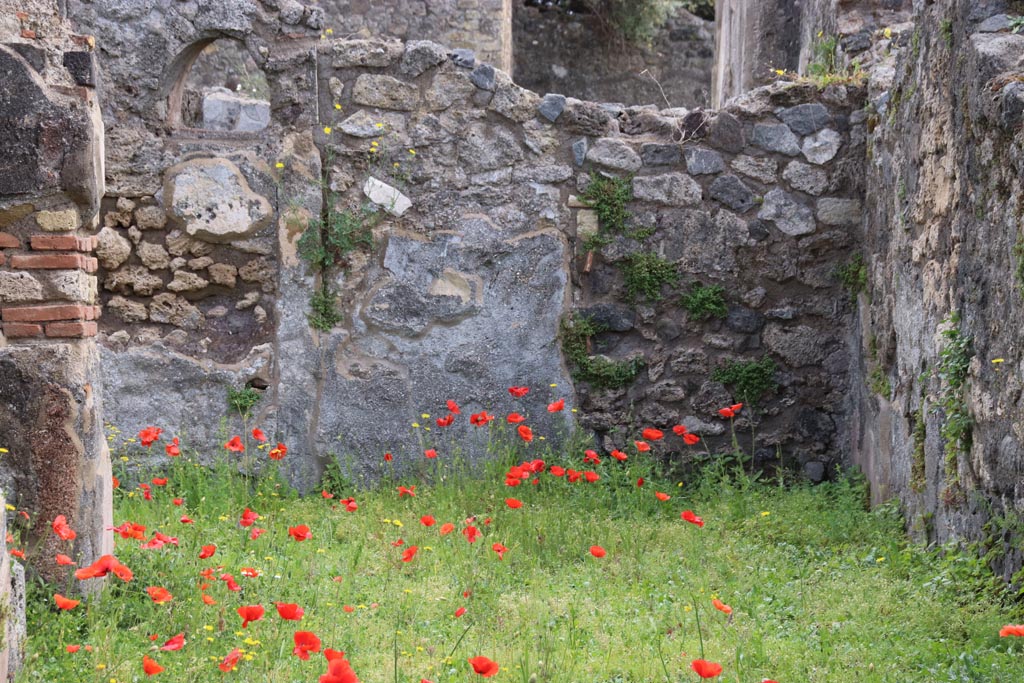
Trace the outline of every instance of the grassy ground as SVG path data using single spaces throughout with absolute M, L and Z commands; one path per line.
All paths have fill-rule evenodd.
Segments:
M 865 511 L 863 486 L 851 481 L 781 488 L 715 472 L 685 486 L 657 474 L 643 454 L 583 465 L 582 456 L 526 455 L 522 447 L 484 472 L 458 473 L 442 458 L 430 462 L 436 486 L 414 480 L 390 482 L 375 490 L 335 490 L 336 498 L 298 498 L 271 475 L 251 484 L 226 464 L 210 472 L 181 457 L 168 461 L 166 486 L 153 486 L 153 500 L 123 486 L 116 491 L 115 524 L 131 521 L 178 538 L 178 545 L 142 550 L 139 540 L 117 540 L 116 557 L 135 572 L 130 583 L 109 577 L 105 589 L 69 612 L 55 608 L 53 593 L 74 594 L 75 586 L 30 586 L 28 660 L 19 682 L 144 681 L 142 658 L 149 655 L 164 668 L 155 681 L 315 681 L 327 668 L 320 653 L 305 662 L 292 654 L 295 630 L 313 631 L 326 647 L 344 650 L 362 682 L 475 681 L 467 658 L 485 656 L 501 664 L 495 681 L 560 682 L 697 681 L 690 662 L 700 657 L 723 665 L 722 681 L 752 682 L 949 681 L 1024 681 L 1024 648 L 1013 638 L 998 638 L 999 628 L 1021 616 L 996 590 L 983 588 L 979 563 L 956 553 L 937 554 L 906 544 L 893 507 Z M 506 468 L 525 457 L 545 457 L 546 464 L 592 470 L 602 477 L 594 483 L 539 473 L 536 485 L 505 486 Z M 301 622 L 280 619 L 274 602 L 296 603 L 306 610 Z M 237 608 L 262 604 L 267 615 L 243 629 Z M 151 586 L 167 588 L 174 600 L 155 605 L 144 589 Z M 243 653 L 234 671 L 223 673 L 218 666 L 235 647 Z M 187 640 L 180 651 L 158 651 L 163 642 L 182 632 Z M 289 527 L 308 524 L 313 537 L 300 542 L 289 536 Z M 252 528 L 238 525 L 247 506 L 261 515 Z M 688 508 L 705 520 L 702 528 L 680 519 Z M 483 534 L 471 545 L 462 531 L 471 523 Z M 353 494 L 359 509 L 350 513 L 338 500 Z M 395 486 L 415 484 L 415 496 L 400 496 Z M 199 560 L 200 548 L 216 543 L 215 555 Z M 712 607 L 716 598 L 732 607 L 731 616 Z M 230 573 L 242 589 L 230 591 L 224 573 Z M 419 549 L 410 562 L 401 559 L 411 545 Z M 608 553 L 599 559 L 589 551 L 597 544 Z M 505 504 L 511 496 L 523 502 L 517 510 Z M 267 529 L 257 540 L 249 538 L 255 527 Z M 427 514 L 437 521 L 429 528 L 419 520 Z M 509 548 L 500 560 L 494 543 Z

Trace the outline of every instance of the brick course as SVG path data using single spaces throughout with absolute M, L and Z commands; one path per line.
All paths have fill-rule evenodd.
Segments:
M 73 235 L 33 235 L 30 239 L 31 248 L 35 250 L 50 250 L 69 251 L 92 252 L 96 247 L 98 238 L 96 236 L 86 237 L 81 237 Z
M 27 323 L 9 323 L 5 322 L 2 326 L 4 335 L 8 338 L 16 338 L 33 337 L 41 335 L 43 331 L 43 325 Z
M 25 322 L 94 320 L 99 316 L 100 307 L 80 304 L 57 304 L 53 305 L 46 305 L 11 307 L 3 307 L 0 311 L 0 318 L 6 322 Z
M 98 264 L 96 259 L 82 254 L 18 254 L 11 257 L 11 267 L 18 269 L 37 269 L 41 270 L 62 269 L 81 269 L 90 273 L 96 271 Z
M 97 324 L 93 321 L 80 321 L 76 322 L 56 322 L 47 324 L 45 328 L 45 333 L 47 337 L 71 337 L 78 338 L 91 337 L 97 335 Z

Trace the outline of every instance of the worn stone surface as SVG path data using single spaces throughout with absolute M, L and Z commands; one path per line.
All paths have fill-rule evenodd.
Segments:
M 359 104 L 387 109 L 408 111 L 416 108 L 420 101 L 420 91 L 413 85 L 402 81 L 390 76 L 369 74 L 362 74 L 355 82 L 353 94 L 353 99 Z
M 210 242 L 224 242 L 252 235 L 271 219 L 272 208 L 266 198 L 252 191 L 238 168 L 226 159 L 197 159 L 177 165 L 166 172 L 164 184 L 164 194 L 172 219 L 182 226 L 187 234 Z
M 801 152 L 800 141 L 790 128 L 784 124 L 759 123 L 754 125 L 751 143 L 767 151 L 777 152 L 790 156 L 795 156 Z
M 811 209 L 780 189 L 773 189 L 765 195 L 763 205 L 758 214 L 759 218 L 773 222 L 780 231 L 791 236 L 796 236 L 809 234 L 815 231 L 816 227 L 813 213 Z
M 692 205 L 700 202 L 702 194 L 701 186 L 689 176 L 681 173 L 672 173 L 655 176 L 641 176 L 633 179 L 633 193 L 635 198 L 672 206 L 679 206 Z
M 783 172 L 783 178 L 793 189 L 816 196 L 822 194 L 828 186 L 828 175 L 823 169 L 794 160 L 788 164 Z
M 642 162 L 640 157 L 634 149 L 624 141 L 613 138 L 602 138 L 595 141 L 586 153 L 586 160 L 610 168 L 628 172 L 634 172 L 640 169 Z

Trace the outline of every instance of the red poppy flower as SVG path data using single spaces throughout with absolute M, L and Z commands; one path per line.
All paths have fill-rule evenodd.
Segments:
M 738 413 L 740 412 L 744 405 L 743 403 L 738 403 L 730 406 L 729 407 L 734 413 Z
M 454 414 L 461 414 L 460 408 L 457 403 L 453 400 L 447 400 L 446 406 L 449 411 Z
M 62 540 L 67 541 L 74 540 L 78 534 L 68 525 L 65 515 L 57 515 L 52 524 L 52 528 L 55 534 Z
M 148 447 L 153 443 L 159 439 L 163 429 L 156 427 L 150 426 L 141 430 L 138 435 L 139 440 L 143 446 Z
M 662 492 L 657 492 L 656 490 L 655 495 L 655 496 L 658 500 L 663 501 L 668 501 L 671 497 L 670 495 Z
M 730 408 L 723 408 L 718 410 L 719 415 L 724 418 L 732 418 L 735 416 L 735 412 Z
M 173 595 L 165 588 L 157 586 L 151 586 L 146 588 L 146 591 L 154 603 L 159 604 L 163 604 L 173 600 Z
M 219 669 L 223 672 L 228 672 L 233 671 L 242 656 L 241 649 L 235 648 L 225 657 L 219 665 Z
M 688 433 L 682 436 L 685 444 L 689 445 L 694 445 L 698 443 L 700 439 L 696 434 Z
M 354 607 L 350 605 L 343 605 L 342 610 L 347 613 L 351 613 L 355 611 Z
M 311 653 L 315 653 L 320 652 L 321 645 L 321 641 L 314 633 L 307 631 L 296 631 L 293 637 L 295 645 L 292 653 L 302 660 L 308 660 Z
M 437 451 L 434 449 L 428 449 L 423 453 L 427 459 L 433 459 L 437 458 Z
M 75 573 L 75 578 L 81 580 L 106 577 L 108 573 L 112 573 L 123 581 L 129 581 L 133 579 L 133 574 L 129 568 L 121 563 L 112 555 L 103 555 L 95 561 L 92 565 L 78 569 Z
M 358 510 L 358 505 L 353 496 L 345 499 L 340 500 L 339 502 L 344 505 L 347 512 L 354 512 Z
M 436 421 L 437 426 L 442 428 L 450 426 L 453 424 L 455 418 L 454 414 L 449 414 L 443 418 L 437 418 Z
M 255 540 L 259 538 L 262 534 L 266 533 L 266 529 L 254 527 L 250 533 L 250 539 Z
M 422 515 L 419 521 L 422 525 L 429 528 L 435 525 L 436 520 L 433 516 L 429 515 Z
M 295 541 L 300 542 L 311 539 L 312 535 L 310 528 L 304 524 L 288 528 L 288 533 Z
M 55 558 L 56 564 L 62 566 L 74 565 L 75 563 L 69 556 L 62 554 L 57 554 Z
M 637 479 L 637 487 L 643 487 L 645 482 L 644 477 L 643 479 L 642 477 Z
M 140 483 L 139 488 L 143 490 L 143 498 L 148 501 L 152 499 L 151 489 L 149 485 L 144 483 Z
M 475 543 L 482 534 L 477 527 L 470 525 L 461 530 L 466 539 L 470 544 Z
M 611 451 L 610 456 L 621 462 L 626 461 L 628 458 L 627 454 L 619 450 L 616 449 Z
M 165 446 L 165 451 L 169 457 L 176 457 L 180 456 L 180 443 L 178 437 L 174 437 L 170 443 Z
M 678 436 L 682 436 L 688 432 L 686 425 L 676 425 L 672 427 L 672 431 Z
M 112 488 L 116 489 L 120 487 L 120 483 L 119 479 L 115 476 L 112 475 L 111 479 L 112 487 Z
M 393 456 L 390 452 L 386 452 L 383 457 L 384 461 L 386 462 L 390 462 L 393 460 Z
M 698 516 L 690 510 L 686 510 L 681 513 L 681 518 L 686 521 L 699 527 L 704 527 L 704 522 L 702 518 Z
M 554 465 L 549 470 L 552 475 L 556 477 L 561 477 L 565 475 L 565 469 L 560 466 Z
M 508 415 L 506 419 L 509 424 L 520 424 L 527 419 L 519 413 L 513 412 Z
M 472 414 L 470 418 L 470 423 L 475 426 L 479 427 L 486 426 L 490 421 L 494 420 L 494 416 L 482 410 L 480 413 Z
M 209 605 L 213 605 L 217 604 L 216 600 L 207 594 L 203 593 L 202 598 L 204 604 Z
M 159 649 L 162 651 L 177 651 L 182 649 L 185 643 L 184 633 L 179 633 L 166 641 Z
M 721 665 L 716 663 L 701 659 L 692 660 L 691 667 L 701 678 L 713 678 L 721 674 L 723 669 Z
M 71 654 L 77 653 L 81 649 L 81 645 L 76 644 L 72 645 L 68 645 L 65 647 L 65 651 Z
M 732 614 L 732 607 L 715 598 L 711 600 L 714 608 L 728 615 Z
M 235 452 L 243 452 L 245 449 L 244 445 L 241 440 L 240 436 L 236 435 L 224 445 L 225 449 Z
M 634 441 L 635 446 L 638 452 L 648 452 L 652 449 L 650 445 L 644 441 Z
M 1024 624 L 1018 625 L 1008 624 L 1001 628 L 999 632 L 999 637 L 1006 637 L 1010 636 L 1019 637 L 1024 637 Z
M 439 530 L 440 535 L 446 535 L 454 531 L 455 527 L 453 523 L 444 523 Z
M 253 439 L 257 441 L 262 443 L 267 441 L 267 436 L 262 430 L 258 428 L 254 428 L 251 433 Z
M 598 473 L 591 471 L 587 471 L 583 473 L 584 479 L 589 483 L 594 483 L 601 479 Z
M 565 403 L 564 399 L 558 399 L 557 401 L 550 403 L 547 407 L 548 412 L 552 413 L 561 411 L 564 409 Z
M 60 594 L 55 594 L 54 599 L 58 608 L 62 610 L 71 610 L 78 606 L 81 601 L 67 598 Z
M 399 485 L 396 489 L 399 494 L 399 498 L 406 496 L 415 497 L 415 485 L 408 487 Z
M 166 478 L 160 478 L 154 477 L 151 481 L 154 486 L 162 487 L 167 485 L 168 479 Z
M 265 613 L 264 607 L 261 605 L 252 605 L 248 606 L 238 607 L 237 612 L 243 620 L 242 627 L 246 628 L 249 623 L 262 619 Z
M 483 677 L 491 677 L 495 675 L 499 672 L 500 667 L 498 663 L 491 660 L 486 657 L 478 656 L 467 660 L 470 664 L 475 672 Z
M 583 462 L 586 463 L 600 464 L 601 461 L 596 451 L 592 450 L 586 450 Z
M 405 542 L 402 538 L 398 538 L 398 539 L 390 544 L 394 547 L 399 547 L 404 546 Z
M 504 555 L 509 549 L 500 542 L 495 542 L 497 543 L 492 544 L 492 550 L 498 554 L 499 560 L 503 560 Z
M 598 545 L 592 545 L 589 550 L 592 555 L 596 558 L 602 558 L 606 556 L 606 550 L 602 547 Z
M 146 526 L 130 522 L 126 522 L 118 527 L 112 527 L 107 529 L 113 531 L 125 539 L 130 539 L 143 540 L 145 537 Z
M 464 615 L 467 611 L 465 607 L 458 607 L 454 613 L 454 617 L 458 618 Z
M 241 516 L 239 524 L 244 527 L 249 527 L 253 525 L 257 520 L 259 516 L 257 513 L 248 508 L 246 508 Z
M 284 620 L 291 620 L 298 621 L 302 619 L 304 615 L 304 609 L 297 604 L 291 603 L 276 602 L 275 605 L 277 611 L 280 617 Z
M 571 483 L 577 482 L 581 477 L 583 473 L 570 468 L 566 472 L 567 476 L 567 480 Z
M 280 460 L 284 458 L 289 450 L 285 444 L 279 442 L 277 445 L 268 452 L 268 457 L 273 460 Z
M 157 662 L 147 655 L 144 655 L 142 661 L 144 673 L 148 676 L 152 676 L 160 673 L 164 671 L 164 667 L 160 666 Z
M 505 502 L 508 507 L 512 509 L 518 509 L 522 507 L 523 503 L 519 500 L 515 498 L 506 498 Z
M 407 563 L 413 560 L 418 550 L 418 546 L 412 545 L 414 546 L 410 546 L 403 551 L 402 557 L 402 561 Z
M 648 441 L 656 441 L 661 439 L 664 437 L 664 433 L 660 430 L 653 428 L 645 428 L 642 432 L 642 438 Z
M 184 502 L 184 498 L 173 498 L 172 500 L 172 504 L 176 506 L 182 506 Z
M 509 387 L 508 392 L 515 398 L 521 398 L 529 392 L 529 388 L 524 386 L 517 386 L 513 387 Z
M 344 653 L 329 650 L 324 650 L 328 660 L 328 673 L 320 676 L 319 683 L 359 683 L 359 680 L 352 668 L 348 660 L 344 658 Z M 328 653 L 334 653 L 329 656 Z
M 521 439 L 526 443 L 531 443 L 533 439 L 533 433 L 530 427 L 523 425 L 519 425 L 517 429 L 518 434 Z

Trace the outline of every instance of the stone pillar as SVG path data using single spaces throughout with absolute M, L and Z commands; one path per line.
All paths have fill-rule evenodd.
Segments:
M 9 451 L 0 458 L 0 484 L 11 503 L 29 514 L 29 527 L 20 539 L 30 571 L 53 582 L 64 578 L 68 570 L 53 561 L 57 551 L 72 556 L 80 566 L 112 550 L 111 466 L 103 430 L 99 382 L 99 357 L 94 340 L 98 314 L 94 231 L 103 189 L 103 129 L 95 94 L 96 72 L 92 38 L 72 35 L 58 17 L 56 3 L 37 2 L 16 13 L 21 32 L 0 35 L 0 192 L 0 445 Z M 73 542 L 59 541 L 50 526 L 57 515 L 64 515 L 78 536 Z M 0 580 L 0 596 L 6 584 Z
M 796 72 L 799 66 L 802 13 L 800 3 L 795 0 L 716 0 L 716 60 L 712 80 L 712 108 L 720 108 L 729 99 L 775 79 L 774 69 Z

